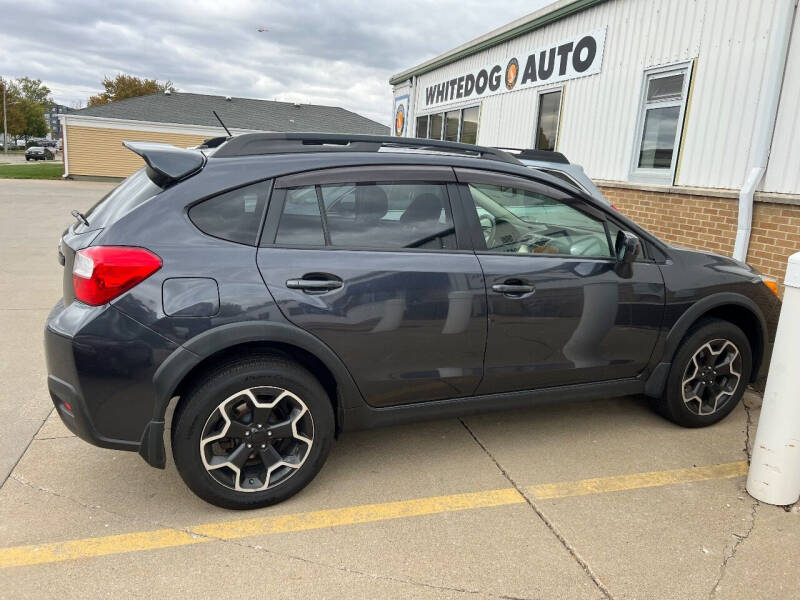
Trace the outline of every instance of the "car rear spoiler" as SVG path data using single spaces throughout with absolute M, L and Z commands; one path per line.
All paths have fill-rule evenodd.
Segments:
M 123 146 L 142 157 L 147 165 L 147 172 L 149 177 L 157 186 L 164 187 L 171 185 L 200 171 L 205 164 L 206 159 L 202 152 L 180 148 L 166 143 L 154 142 L 139 142 L 123 141 Z

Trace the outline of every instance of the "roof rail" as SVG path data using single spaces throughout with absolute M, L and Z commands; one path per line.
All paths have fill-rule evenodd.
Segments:
M 317 152 L 333 151 L 376 152 L 383 148 L 396 148 L 426 150 L 449 153 L 456 153 L 514 164 L 521 164 L 516 158 L 499 149 L 460 143 L 428 139 L 354 134 L 308 133 L 291 132 L 287 133 L 257 133 L 240 135 L 231 138 L 215 152 L 214 158 L 220 158 L 252 155 Z
M 514 158 L 519 159 L 536 160 L 540 161 L 553 162 L 565 164 L 570 164 L 570 163 L 566 156 L 560 152 L 535 149 L 524 149 L 500 147 L 499 149 L 510 153 Z

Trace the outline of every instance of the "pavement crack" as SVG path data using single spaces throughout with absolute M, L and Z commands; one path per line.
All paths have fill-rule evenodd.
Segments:
M 55 408 L 52 408 L 41 422 L 39 426 L 33 434 L 23 450 L 22 450 L 17 458 L 10 467 L 8 473 L 3 479 L 2 484 L 0 484 L 0 490 L 4 486 L 20 462 L 27 452 L 33 442 L 51 415 Z
M 462 418 L 457 419 L 475 442 L 494 463 L 497 468 L 506 479 L 518 492 L 533 511 L 557 539 L 588 576 L 603 595 L 610 600 L 614 600 L 614 596 L 584 558 L 579 554 L 577 550 L 558 529 L 553 521 L 545 515 L 542 509 L 527 493 L 524 486 L 520 485 L 500 463 Z
M 752 441 L 751 431 L 753 424 L 752 414 L 751 412 L 753 408 L 748 404 L 746 396 L 742 400 L 742 404 L 744 408 L 746 416 L 745 433 L 745 441 L 744 452 L 749 466 L 752 458 L 751 439 Z
M 274 556 L 298 561 L 303 563 L 362 577 L 411 585 L 417 587 L 439 591 L 445 591 L 491 598 L 506 599 L 512 597 L 501 595 L 500 596 L 480 590 L 437 585 L 406 578 L 377 574 L 314 560 L 288 553 L 278 552 L 260 545 L 252 544 L 239 540 L 220 538 L 204 535 L 205 537 L 226 543 L 230 543 Z M 515 600 L 535 600 L 531 599 L 513 597 Z
M 39 486 L 28 480 L 18 473 L 12 473 L 9 478 L 20 484 L 36 491 L 62 499 L 87 509 L 103 512 L 107 514 L 121 519 L 127 522 L 135 522 L 134 518 L 124 514 L 109 510 L 99 505 L 91 504 L 58 492 L 52 489 Z
M 709 595 L 710 600 L 715 598 L 717 593 L 720 589 L 722 581 L 726 574 L 729 562 L 734 559 L 741 546 L 750 536 L 755 528 L 757 512 L 758 507 L 760 504 L 757 500 L 753 500 L 750 512 L 750 521 L 748 526 L 743 534 L 732 533 L 735 541 L 728 552 L 723 552 L 723 560 L 720 566 L 719 572 Z

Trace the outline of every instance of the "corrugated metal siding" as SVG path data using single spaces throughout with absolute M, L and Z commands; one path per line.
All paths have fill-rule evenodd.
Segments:
M 800 194 L 800 17 L 796 16 L 793 29 L 792 38 L 783 85 L 781 97 L 781 104 L 779 108 L 768 168 L 762 189 L 767 192 Z
M 70 175 L 114 177 L 126 177 L 144 165 L 143 159 L 121 145 L 123 141 L 153 141 L 170 143 L 179 147 L 186 147 L 200 144 L 208 136 L 166 133 L 147 131 L 114 129 L 67 125 L 67 157 Z
M 677 178 L 677 185 L 717 188 L 740 188 L 745 173 L 764 64 L 777 0 L 612 0 L 418 78 L 415 106 L 423 106 L 425 87 L 513 55 L 526 57 L 528 51 L 606 26 L 607 30 L 602 70 L 599 75 L 566 81 L 562 120 L 558 149 L 583 166 L 593 179 L 628 181 L 632 162 L 644 75 L 646 68 L 694 60 L 694 77 L 691 104 L 687 114 Z M 483 99 L 479 143 L 490 145 L 530 145 L 534 135 L 537 92 L 544 88 L 535 88 Z M 785 109 L 796 111 L 797 100 Z
M 746 1 L 717 0 L 706 2 L 705 21 L 701 38 L 700 55 L 697 61 L 691 110 L 686 124 L 687 132 L 682 150 L 681 169 L 677 183 L 681 185 L 718 188 L 740 188 L 744 181 L 764 68 L 776 6 L 774 0 Z

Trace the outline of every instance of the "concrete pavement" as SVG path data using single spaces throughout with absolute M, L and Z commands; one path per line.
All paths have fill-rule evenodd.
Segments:
M 0 483 L 0 598 L 152 597 L 158 594 L 180 597 L 243 596 L 350 598 L 795 598 L 800 595 L 800 511 L 760 505 L 744 492 L 745 448 L 758 420 L 760 399 L 753 393 L 725 421 L 709 429 L 683 430 L 652 414 L 638 397 L 542 407 L 348 434 L 336 444 L 324 470 L 303 492 L 279 506 L 245 513 L 227 511 L 205 504 L 185 488 L 169 458 L 165 472 L 149 468 L 138 455 L 95 448 L 74 437 L 52 413 L 44 379 L 41 332 L 47 312 L 60 295 L 61 267 L 56 260 L 56 242 L 74 207 L 84 211 L 111 187 L 106 183 L 0 180 L 0 323 L 4 344 L 0 345 Z

